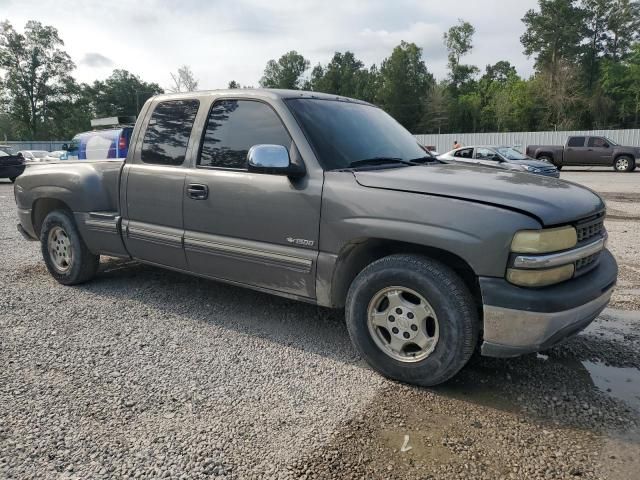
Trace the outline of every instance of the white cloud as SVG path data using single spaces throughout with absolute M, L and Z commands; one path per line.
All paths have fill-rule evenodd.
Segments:
M 524 29 L 521 19 L 526 10 L 535 6 L 536 0 L 505 1 L 501 0 L 450 0 L 446 3 L 405 0 L 328 0 L 324 1 L 254 0 L 219 1 L 199 0 L 152 0 L 93 2 L 78 0 L 3 0 L 1 17 L 10 20 L 18 30 L 31 18 L 58 28 L 67 50 L 78 66 L 74 74 L 79 80 L 88 82 L 107 76 L 113 68 L 125 68 L 147 80 L 167 87 L 170 82 L 169 73 L 184 64 L 190 65 L 203 88 L 222 88 L 233 78 L 243 84 L 256 85 L 267 61 L 295 48 L 314 64 L 327 62 L 335 51 L 351 50 L 368 65 L 381 62 L 401 40 L 414 42 L 423 49 L 424 58 L 430 71 L 440 78 L 446 76 L 446 55 L 441 34 L 461 17 L 475 25 L 474 51 L 463 60 L 481 67 L 503 59 L 511 61 L 522 74 L 530 74 L 532 62 L 523 56 L 519 38 Z M 112 66 L 93 67 L 82 61 L 97 53 L 112 61 Z

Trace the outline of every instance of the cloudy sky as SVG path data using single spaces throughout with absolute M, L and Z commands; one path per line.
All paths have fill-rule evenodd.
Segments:
M 423 56 L 429 70 L 438 78 L 446 76 L 446 55 L 442 34 L 461 17 L 475 25 L 474 51 L 463 61 L 481 66 L 503 59 L 511 61 L 522 76 L 532 73 L 532 61 L 523 55 L 519 38 L 523 31 L 522 17 L 528 9 L 536 6 L 537 0 L 450 0 L 445 2 L 429 0 L 326 0 L 322 1 L 292 0 L 178 0 L 0 0 L 0 20 L 7 19 L 20 31 L 29 18 L 57 27 L 76 66 L 75 76 L 83 82 L 107 77 L 113 68 L 123 68 L 166 87 L 170 85 L 170 73 L 183 64 L 190 65 L 203 89 L 224 88 L 232 78 L 244 85 L 257 85 L 267 61 L 295 48 L 314 64 L 327 62 L 335 51 L 351 50 L 367 64 L 380 63 L 402 39 L 423 47 Z

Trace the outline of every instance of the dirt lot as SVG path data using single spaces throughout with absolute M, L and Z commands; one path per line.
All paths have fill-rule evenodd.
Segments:
M 38 243 L 22 241 L 15 229 L 16 218 L 11 185 L 0 182 L 0 242 L 5 260 L 0 266 L 0 478 L 367 478 L 380 479 L 499 478 L 512 479 L 587 478 L 632 479 L 640 469 L 640 256 L 637 251 L 640 232 L 640 172 L 626 175 L 603 171 L 563 171 L 562 177 L 602 192 L 609 203 L 609 244 L 620 264 L 620 283 L 610 308 L 578 337 L 545 353 L 508 360 L 477 358 L 450 383 L 435 389 L 414 388 L 380 378 L 359 359 L 350 345 L 341 312 L 332 311 L 128 262 L 104 260 L 98 279 L 81 287 L 64 288 L 51 279 L 41 261 Z

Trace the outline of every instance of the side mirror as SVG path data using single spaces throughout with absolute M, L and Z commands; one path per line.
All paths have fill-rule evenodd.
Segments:
M 304 168 L 291 163 L 288 150 L 284 146 L 267 144 L 253 145 L 247 154 L 248 172 L 281 175 L 285 175 L 291 177 L 298 177 L 304 175 Z
M 604 143 L 603 146 L 603 148 L 609 148 L 610 146 L 608 143 Z

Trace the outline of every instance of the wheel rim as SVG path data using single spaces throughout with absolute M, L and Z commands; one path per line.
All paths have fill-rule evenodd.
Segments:
M 396 360 L 409 363 L 421 361 L 426 358 L 435 350 L 439 337 L 439 326 L 436 314 L 431 306 L 424 297 L 415 291 L 405 287 L 393 286 L 382 289 L 374 295 L 368 306 L 368 326 L 370 334 L 378 347 L 387 355 Z
M 58 226 L 54 226 L 50 231 L 48 237 L 48 249 L 53 267 L 60 273 L 66 273 L 71 267 L 73 259 L 73 254 L 70 240 L 64 229 Z
M 616 162 L 616 168 L 619 170 L 625 170 L 628 168 L 629 162 L 627 158 L 621 157 L 623 158 L 619 158 Z

